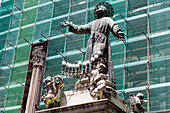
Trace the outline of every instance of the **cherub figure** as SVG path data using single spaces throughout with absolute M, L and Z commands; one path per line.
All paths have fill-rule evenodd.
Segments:
M 98 51 L 101 51 L 102 57 L 101 61 L 106 67 L 106 71 L 103 73 L 109 75 L 109 79 L 114 83 L 116 84 L 115 76 L 114 75 L 112 59 L 110 42 L 108 38 L 109 37 L 109 33 L 112 32 L 113 35 L 119 39 L 123 41 L 125 41 L 124 35 L 125 35 L 119 27 L 112 19 L 114 12 L 114 10 L 111 4 L 106 2 L 101 2 L 103 3 L 99 3 L 95 8 L 94 13 L 96 20 L 93 21 L 85 25 L 76 25 L 71 22 L 66 21 L 62 23 L 61 24 L 62 27 L 66 27 L 67 26 L 69 27 L 69 31 L 74 33 L 77 34 L 91 34 L 87 44 L 85 60 L 90 60 L 90 58 L 96 54 L 97 54 Z
M 97 68 L 91 72 L 92 76 L 90 79 L 90 83 L 92 87 L 90 90 L 91 93 L 90 93 L 92 97 L 96 98 L 97 97 L 99 99 L 103 99 L 104 95 L 103 97 L 103 91 L 105 91 L 106 85 L 106 80 L 108 80 L 108 75 L 102 73 L 104 73 L 106 69 L 106 66 L 104 64 L 100 63 L 98 65 L 97 63 Z
M 57 102 L 57 100 L 60 94 L 61 89 L 64 87 L 64 82 L 61 76 L 59 75 L 56 76 L 52 78 L 53 77 L 47 77 L 45 80 L 45 81 L 47 84 L 46 86 L 45 84 L 46 92 L 48 92 L 44 94 L 42 98 L 43 98 L 44 102 L 46 107 L 49 108 L 57 107 L 59 106 L 59 102 Z M 56 82 L 57 77 L 59 80 L 59 82 Z
M 129 100 L 128 100 L 130 104 L 129 109 L 130 109 L 130 113 L 139 113 L 143 112 L 144 113 L 145 109 L 142 105 L 143 104 L 147 102 L 148 101 L 144 100 L 143 101 L 144 97 L 142 93 L 139 93 L 135 96 L 134 94 L 130 94 L 129 96 Z

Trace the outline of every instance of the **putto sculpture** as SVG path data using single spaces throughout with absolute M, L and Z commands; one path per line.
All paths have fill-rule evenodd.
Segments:
M 114 75 L 112 59 L 110 42 L 108 38 L 109 37 L 109 33 L 112 32 L 113 35 L 119 39 L 120 39 L 123 41 L 125 41 L 124 35 L 125 35 L 119 27 L 112 19 L 114 12 L 114 10 L 111 4 L 106 2 L 101 2 L 103 3 L 99 3 L 95 8 L 94 13 L 96 20 L 93 21 L 85 25 L 76 25 L 71 22 L 65 21 L 60 25 L 63 27 L 69 26 L 69 31 L 74 33 L 77 34 L 91 34 L 91 36 L 89 38 L 87 45 L 85 59 L 86 61 L 92 59 L 90 58 L 95 56 L 99 50 L 101 53 L 101 60 L 100 62 L 106 67 L 104 71 L 101 73 L 108 75 L 110 80 L 115 84 L 116 84 L 116 80 Z
M 130 105 L 129 106 L 129 112 L 132 113 L 139 113 L 143 112 L 144 113 L 145 109 L 142 105 L 142 104 L 147 103 L 147 100 L 142 100 L 144 99 L 144 95 L 141 93 L 139 93 L 135 96 L 134 94 L 130 94 L 129 96 L 129 100 L 128 100 Z
M 44 94 L 43 97 L 42 97 L 46 107 L 47 108 L 59 107 L 60 105 L 58 101 L 57 103 L 57 100 L 60 94 L 61 89 L 64 87 L 64 82 L 61 76 L 59 75 L 56 76 L 52 78 L 53 77 L 47 77 L 45 80 L 45 81 L 47 85 L 45 85 L 46 91 L 47 93 Z M 56 82 L 57 77 L 59 80 L 59 82 Z
M 96 67 L 96 69 L 92 70 L 91 74 L 93 75 L 90 80 L 90 86 L 91 84 L 92 88 L 91 87 L 89 88 L 91 93 L 92 98 L 93 97 L 97 97 L 99 99 L 105 98 L 104 97 L 103 91 L 104 93 L 106 86 L 106 80 L 108 80 L 108 76 L 105 74 L 102 73 L 106 70 L 106 66 L 104 64 L 100 63 L 98 63 Z

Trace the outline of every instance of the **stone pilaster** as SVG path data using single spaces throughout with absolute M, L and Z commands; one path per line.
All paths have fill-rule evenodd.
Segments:
M 35 113 L 36 109 L 38 109 L 41 95 L 42 84 L 43 80 L 43 74 L 45 59 L 45 54 L 46 54 L 44 50 L 43 51 L 43 46 L 37 46 L 33 48 L 32 54 L 32 58 L 30 62 L 33 64 L 33 67 L 31 79 L 29 91 L 27 100 L 26 109 L 25 113 Z

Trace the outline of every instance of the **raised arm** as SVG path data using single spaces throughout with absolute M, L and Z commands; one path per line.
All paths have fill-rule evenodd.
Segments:
M 61 27 L 64 27 L 68 26 L 69 27 L 69 31 L 74 33 L 77 34 L 90 34 L 91 32 L 91 30 L 92 22 L 89 23 L 84 25 L 76 25 L 71 22 L 65 21 L 59 25 L 61 25 Z
M 120 27 L 116 24 L 115 23 L 111 18 L 108 18 L 108 21 L 107 21 L 109 25 L 110 29 L 110 30 L 115 37 L 118 37 L 116 38 L 123 40 L 121 41 L 125 41 L 125 39 L 124 35 L 125 35 Z

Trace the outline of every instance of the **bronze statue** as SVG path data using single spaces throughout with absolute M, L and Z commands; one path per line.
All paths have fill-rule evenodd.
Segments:
M 104 73 L 105 74 L 109 75 L 109 79 L 114 83 L 116 84 L 115 76 L 114 75 L 112 59 L 110 42 L 108 38 L 109 37 L 109 33 L 112 32 L 113 35 L 119 39 L 120 39 L 123 41 L 125 41 L 124 35 L 125 35 L 119 27 L 112 19 L 114 11 L 113 8 L 110 3 L 105 2 L 99 3 L 95 8 L 94 13 L 96 20 L 93 21 L 85 25 L 76 25 L 71 22 L 65 21 L 60 25 L 63 27 L 69 26 L 69 31 L 74 33 L 77 34 L 91 34 L 90 38 L 89 38 L 86 50 L 86 53 L 85 60 L 90 60 L 90 58 L 94 56 L 99 51 L 103 52 L 102 53 L 102 62 L 106 67 L 106 69 Z

